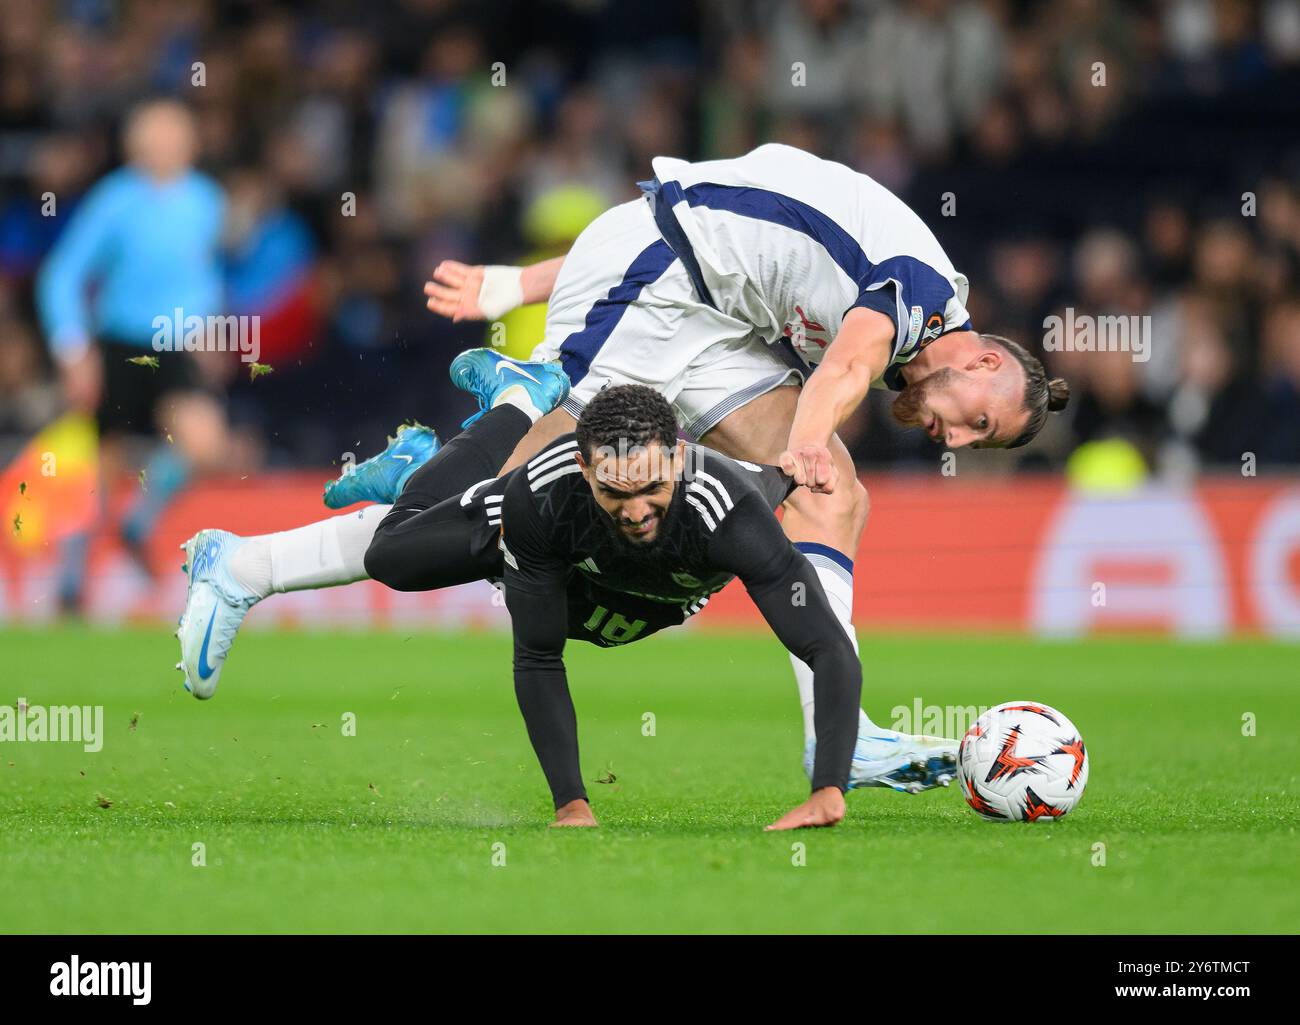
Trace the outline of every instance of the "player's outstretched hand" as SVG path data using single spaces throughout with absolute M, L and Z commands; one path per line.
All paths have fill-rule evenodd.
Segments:
M 588 802 L 582 799 L 578 799 L 570 802 L 557 809 L 555 821 L 550 824 L 552 828 L 559 827 L 597 827 L 598 823 Z
M 843 793 L 836 787 L 825 787 L 813 792 L 810 798 L 787 813 L 775 822 L 765 827 L 765 831 L 785 830 L 810 827 L 821 827 L 832 826 L 840 822 L 845 816 L 845 802 Z
M 779 465 L 783 472 L 792 477 L 796 483 L 808 487 L 812 492 L 829 494 L 834 491 L 838 474 L 829 449 L 824 446 L 808 444 L 783 452 L 779 459 Z
M 455 322 L 487 319 L 479 304 L 479 297 L 483 282 L 485 268 L 481 265 L 469 265 L 450 260 L 444 260 L 435 269 L 431 279 L 425 283 L 423 291 L 427 297 L 426 304 L 428 309 Z

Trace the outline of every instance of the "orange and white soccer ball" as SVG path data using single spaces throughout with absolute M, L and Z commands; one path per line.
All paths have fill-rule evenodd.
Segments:
M 1061 818 L 1078 804 L 1088 780 L 1089 760 L 1080 732 L 1062 713 L 1046 705 L 1025 701 L 1007 702 L 985 712 L 964 735 L 958 751 L 958 777 L 965 800 L 982 817 L 996 821 L 1033 821 Z

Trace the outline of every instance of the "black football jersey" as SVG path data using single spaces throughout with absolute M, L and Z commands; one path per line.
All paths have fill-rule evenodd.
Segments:
M 701 446 L 687 444 L 683 472 L 653 545 L 637 548 L 620 538 L 609 515 L 598 505 L 575 460 L 577 437 L 568 435 L 555 441 L 513 474 L 502 490 L 509 511 L 503 526 L 503 540 L 507 561 L 519 550 L 535 562 L 566 566 L 598 588 L 681 607 L 691 615 L 736 575 L 727 558 L 719 558 L 719 529 L 732 517 L 768 516 L 787 498 L 793 483 L 778 468 L 734 460 Z
M 576 720 L 562 660 L 565 637 L 574 635 L 570 597 L 578 580 L 591 589 L 690 614 L 735 576 L 740 578 L 762 615 L 789 651 L 813 668 L 817 746 L 812 787 L 846 786 L 856 733 L 862 669 L 850 640 L 831 609 L 811 562 L 788 541 L 773 511 L 791 491 L 791 481 L 776 468 L 735 461 L 702 446 L 692 446 L 653 544 L 632 546 L 617 535 L 612 519 L 597 503 L 576 461 L 577 439 L 570 434 L 555 441 L 526 464 L 485 489 L 493 521 L 500 523 L 505 595 L 512 620 L 516 696 L 557 807 L 586 795 L 579 770 Z M 633 622 L 600 619 L 598 604 L 587 632 L 611 629 L 624 641 L 639 628 Z M 466 501 L 479 501 L 471 488 Z

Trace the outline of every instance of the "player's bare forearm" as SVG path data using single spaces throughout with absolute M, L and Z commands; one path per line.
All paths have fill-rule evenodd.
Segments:
M 790 449 L 807 444 L 828 445 L 831 437 L 863 401 L 873 381 L 883 374 L 888 364 L 895 334 L 893 322 L 881 313 L 858 307 L 846 316 L 840 331 L 803 389 L 790 435 Z
M 824 447 L 829 445 L 830 438 L 865 397 L 870 385 L 870 379 L 865 371 L 856 366 L 827 366 L 823 364 L 804 386 L 787 446 L 792 450 L 809 445 Z
M 564 260 L 561 256 L 524 267 L 493 265 L 469 265 L 445 259 L 435 269 L 430 280 L 424 286 L 427 307 L 430 311 L 458 322 L 466 320 L 495 320 L 521 305 L 544 302 L 549 299 Z
M 857 307 L 846 316 L 840 331 L 802 390 L 785 453 L 780 458 L 780 467 L 798 482 L 814 491 L 832 492 L 836 482 L 829 446 L 831 437 L 861 404 L 874 380 L 882 375 L 889 363 L 895 335 L 893 322 L 881 313 Z
M 524 267 L 521 274 L 521 285 L 524 305 L 548 301 L 565 258 L 560 256 Z

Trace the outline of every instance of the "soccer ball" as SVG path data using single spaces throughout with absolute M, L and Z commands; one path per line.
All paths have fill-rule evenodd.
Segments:
M 961 739 L 958 757 L 958 777 L 967 803 L 982 817 L 996 821 L 1031 821 L 1060 818 L 1076 806 L 1087 783 L 1089 767 L 1087 753 L 1079 731 L 1064 715 L 1049 706 L 1018 700 L 999 705 L 982 714 Z

